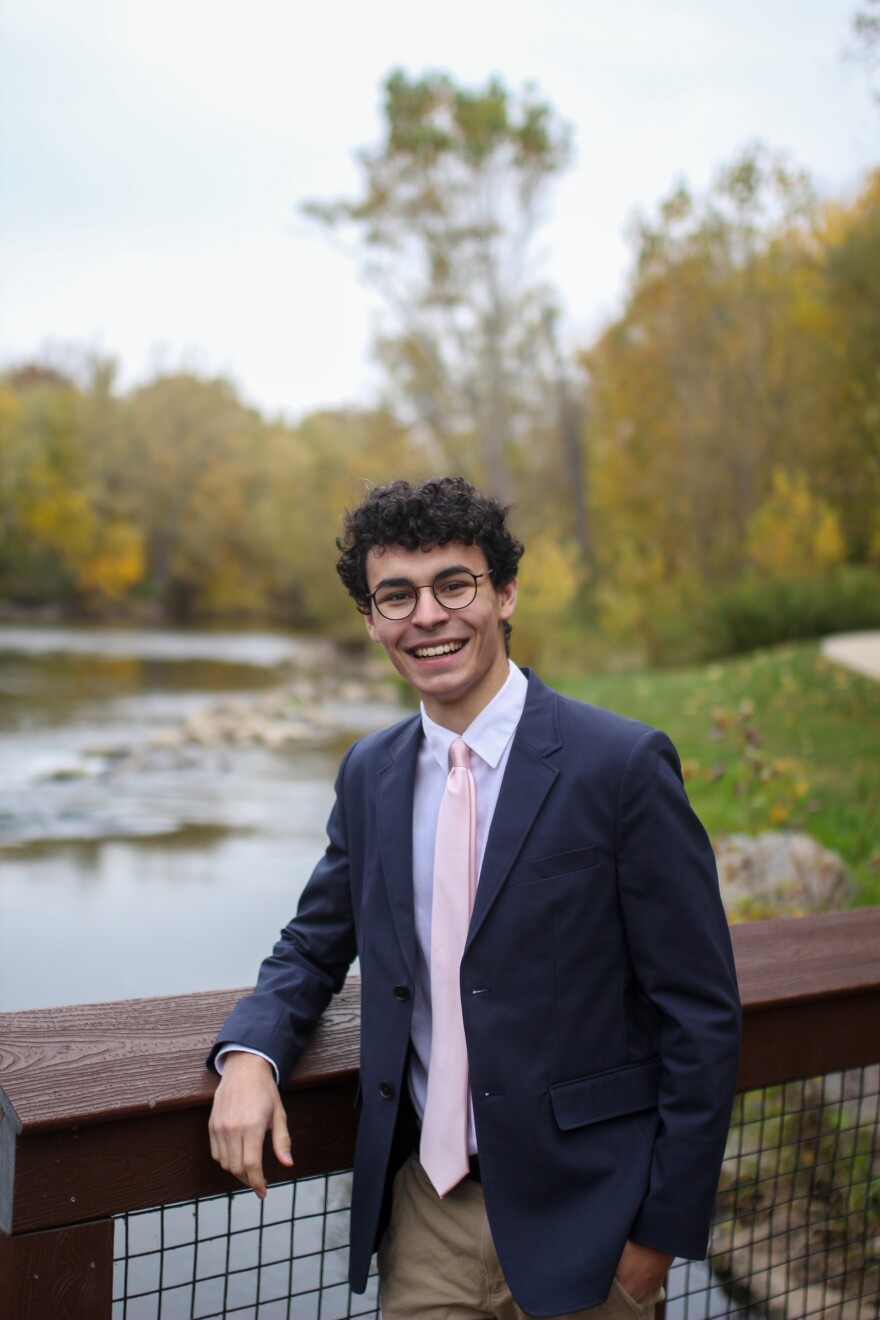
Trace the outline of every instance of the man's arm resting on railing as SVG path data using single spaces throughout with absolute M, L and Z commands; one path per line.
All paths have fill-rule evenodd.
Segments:
M 267 1191 L 262 1159 L 264 1139 L 267 1131 L 271 1132 L 272 1147 L 278 1161 L 288 1167 L 292 1166 L 291 1144 L 285 1113 L 276 1082 L 274 1067 L 266 1057 L 249 1051 L 224 1051 L 222 1075 L 215 1094 L 209 1125 L 211 1156 L 227 1171 L 231 1173 L 263 1199 Z

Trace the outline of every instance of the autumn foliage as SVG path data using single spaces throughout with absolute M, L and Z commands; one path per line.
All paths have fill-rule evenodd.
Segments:
M 752 617 L 750 636 L 772 641 L 772 621 L 786 618 L 786 634 L 880 623 L 880 172 L 852 200 L 819 203 L 802 175 L 757 149 L 731 164 L 703 199 L 680 187 L 636 229 L 635 260 L 625 307 L 576 363 L 564 362 L 553 335 L 551 303 L 539 307 L 526 283 L 501 305 L 464 320 L 468 284 L 455 281 L 456 217 L 447 209 L 431 234 L 449 260 L 420 294 L 431 317 L 395 335 L 392 373 L 398 392 L 385 409 L 338 409 L 290 422 L 268 419 L 244 403 L 229 383 L 188 374 L 166 375 L 123 393 L 109 362 L 85 360 L 72 370 L 31 363 L 0 379 L 0 599 L 17 608 L 51 605 L 69 613 L 174 619 L 270 617 L 347 638 L 363 628 L 336 581 L 333 565 L 341 510 L 359 499 L 365 484 L 449 466 L 510 494 L 526 549 L 519 644 L 529 660 L 548 656 L 560 635 L 600 627 L 611 637 L 661 659 L 739 646 L 733 617 Z M 541 127 L 528 162 L 534 188 L 565 162 L 565 135 L 537 102 L 514 105 L 494 83 L 482 100 L 460 101 L 444 83 L 395 86 L 401 112 L 413 118 L 416 91 L 476 132 L 493 106 L 499 127 L 477 158 L 456 140 L 455 167 L 465 178 L 489 167 L 516 183 L 518 133 Z M 457 381 L 451 346 L 456 322 L 493 369 L 494 413 L 466 373 Z M 435 365 L 444 360 L 444 388 L 402 367 L 406 354 L 431 343 Z M 518 318 L 534 315 L 530 333 L 545 338 L 528 359 L 503 358 Z M 326 223 L 358 220 L 351 206 L 321 216 Z M 377 187 L 387 163 L 373 156 L 368 177 Z M 431 170 L 449 144 L 434 142 Z M 431 430 L 442 402 L 448 423 Z
M 880 176 L 874 176 L 854 203 L 820 206 L 804 178 L 764 152 L 753 152 L 724 170 L 710 196 L 698 201 L 681 187 L 664 203 L 656 220 L 640 224 L 636 270 L 624 313 L 583 357 L 590 375 L 590 418 L 585 440 L 590 461 L 597 603 L 608 627 L 663 656 L 699 634 L 707 610 L 735 584 L 741 590 L 813 581 L 820 593 L 844 565 L 880 566 Z M 880 621 L 877 589 L 863 612 L 851 625 Z

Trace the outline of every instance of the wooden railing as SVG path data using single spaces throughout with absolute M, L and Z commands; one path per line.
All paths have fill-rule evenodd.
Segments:
M 239 1185 L 211 1161 L 205 1131 L 215 1083 L 203 1061 L 218 1028 L 240 990 L 0 1014 L 0 1315 L 6 1320 L 103 1320 L 111 1315 L 114 1214 L 236 1190 Z M 754 923 L 732 928 L 744 1012 L 744 1042 L 738 1087 L 753 1088 L 880 1062 L 880 909 Z M 357 981 L 353 979 L 328 1011 L 284 1091 L 298 1178 L 349 1168 L 353 1155 L 359 1026 Z M 269 1181 L 288 1181 L 290 1174 L 267 1156 Z

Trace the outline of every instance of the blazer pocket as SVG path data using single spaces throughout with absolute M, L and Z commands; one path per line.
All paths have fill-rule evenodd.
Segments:
M 515 886 L 532 883 L 541 880 L 559 878 L 595 867 L 599 861 L 599 847 L 592 846 L 532 860 L 525 861 L 514 867 L 510 873 L 509 884 Z
M 550 1097 L 557 1125 L 562 1130 L 569 1130 L 647 1109 L 656 1107 L 659 1087 L 659 1063 L 655 1058 L 646 1061 L 610 1070 L 572 1081 L 556 1084 L 550 1088 Z

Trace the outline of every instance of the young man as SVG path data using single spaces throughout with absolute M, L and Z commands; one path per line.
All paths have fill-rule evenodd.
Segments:
M 506 510 L 457 477 L 374 489 L 346 519 L 338 571 L 365 618 L 367 630 L 421 699 L 421 713 L 354 745 L 341 764 L 327 850 L 251 995 L 236 1006 L 211 1053 L 222 1069 L 210 1125 L 212 1155 L 263 1196 L 262 1144 L 268 1129 L 279 1161 L 290 1164 L 290 1144 L 276 1083 L 290 1073 L 317 1019 L 358 955 L 362 980 L 361 1113 L 353 1183 L 350 1278 L 360 1292 L 377 1244 L 384 1320 L 519 1320 L 528 1316 L 650 1317 L 673 1256 L 703 1257 L 738 1065 L 739 1008 L 730 942 L 708 839 L 687 803 L 676 753 L 664 734 L 558 694 L 507 660 L 521 546 L 506 527 Z

